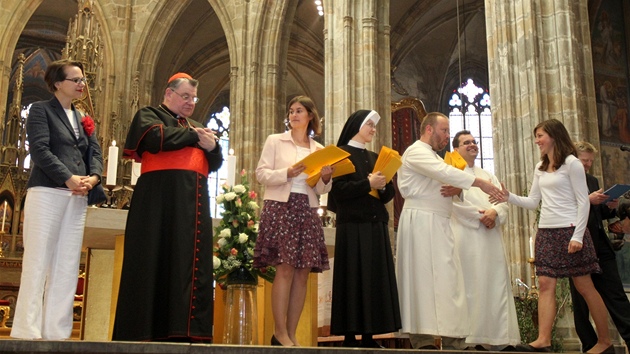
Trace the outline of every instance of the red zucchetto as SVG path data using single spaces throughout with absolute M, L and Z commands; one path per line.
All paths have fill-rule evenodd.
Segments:
M 170 83 L 175 80 L 180 78 L 184 78 L 192 80 L 193 79 L 189 74 L 181 72 L 175 74 L 169 78 L 168 83 Z

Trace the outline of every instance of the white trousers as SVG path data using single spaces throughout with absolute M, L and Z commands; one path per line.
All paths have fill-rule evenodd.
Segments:
M 68 190 L 40 187 L 33 187 L 28 189 L 24 209 L 24 250 L 20 288 L 17 301 L 11 334 L 13 338 L 34 339 L 61 340 L 70 338 L 72 329 L 74 296 L 76 289 L 87 207 L 86 197 L 74 195 Z

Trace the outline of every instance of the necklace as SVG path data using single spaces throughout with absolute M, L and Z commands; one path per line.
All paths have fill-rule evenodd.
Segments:
M 159 106 L 158 104 L 158 109 L 160 109 L 178 121 L 178 125 L 181 127 L 187 127 L 188 125 L 187 119 L 184 117 L 180 117 L 175 115 L 174 116 L 172 112 L 164 107 L 160 104 Z
M 176 119 L 179 119 L 179 117 L 174 115 L 173 114 L 171 111 L 163 107 L 161 103 L 159 106 L 158 104 L 158 109 L 159 109 L 170 115 L 172 117 Z

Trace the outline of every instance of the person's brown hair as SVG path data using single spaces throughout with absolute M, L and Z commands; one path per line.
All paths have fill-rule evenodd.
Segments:
M 454 137 L 452 143 L 453 148 L 458 148 L 460 144 L 459 139 L 460 136 L 463 135 L 472 135 L 470 131 L 468 130 L 462 130 L 458 132 L 457 132 Z
M 426 115 L 421 124 L 420 131 L 420 135 L 424 135 L 427 126 L 431 126 L 431 127 L 435 128 L 438 118 L 442 117 L 447 119 L 449 118 L 445 115 L 439 112 L 431 112 Z
M 321 127 L 320 118 L 316 107 L 312 99 L 306 96 L 300 95 L 302 96 L 297 96 L 290 100 L 287 106 L 287 113 L 286 117 L 289 118 L 289 111 L 291 107 L 294 103 L 299 103 L 304 106 L 308 113 L 314 117 L 310 121 L 307 129 L 307 133 L 317 136 L 321 133 Z M 291 129 L 290 122 L 289 121 L 288 125 Z
M 585 141 L 579 141 L 575 143 L 575 145 L 577 152 L 596 153 L 599 151 L 590 143 Z
M 568 132 L 562 122 L 556 119 L 549 119 L 538 124 L 533 131 L 535 137 L 537 129 L 541 129 L 547 133 L 554 141 L 554 164 L 553 168 L 556 170 L 560 168 L 568 156 L 571 155 L 577 156 L 577 152 L 574 144 L 570 137 Z M 548 169 L 550 161 L 546 154 L 542 154 L 541 159 L 542 163 L 539 170 L 544 171 Z
M 58 89 L 54 86 L 56 82 L 64 81 L 67 77 L 66 78 L 65 68 L 69 66 L 74 66 L 80 68 L 82 73 L 84 73 L 83 66 L 81 62 L 67 59 L 62 59 L 53 62 L 49 64 L 46 70 L 45 74 L 44 79 L 50 91 L 54 93 Z

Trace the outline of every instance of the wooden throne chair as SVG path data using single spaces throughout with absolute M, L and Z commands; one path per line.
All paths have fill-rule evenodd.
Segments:
M 391 103 L 392 135 L 392 148 L 397 151 L 402 155 L 408 147 L 420 138 L 420 128 L 422 121 L 427 114 L 423 102 L 416 98 L 409 97 L 399 100 L 401 101 Z M 396 192 L 394 199 L 394 230 L 397 231 L 399 217 L 403 207 L 404 201 L 397 187 L 397 180 L 395 177 L 393 181 Z

